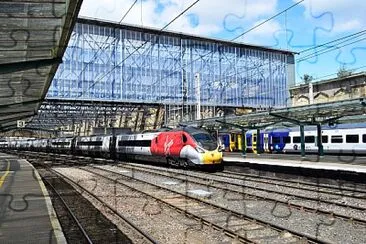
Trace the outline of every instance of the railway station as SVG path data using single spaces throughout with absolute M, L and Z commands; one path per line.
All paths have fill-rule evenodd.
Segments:
M 85 17 L 81 14 L 91 8 L 93 0 L 29 1 L 0 2 L 0 243 L 290 243 L 366 243 L 366 75 L 340 68 L 335 78 L 313 81 L 311 76 L 303 74 L 303 84 L 298 82 L 298 72 L 302 72 L 303 52 L 295 46 L 287 47 L 246 43 L 239 38 L 278 16 L 286 16 L 302 2 L 290 3 L 288 7 L 262 22 L 253 22 L 253 27 L 243 32 L 237 27 L 230 32 L 224 20 L 226 33 L 217 35 L 192 34 L 185 24 L 183 33 L 175 24 L 182 19 L 191 22 L 200 1 L 185 5 L 162 26 L 152 27 L 142 23 L 146 1 L 123 2 L 123 11 L 118 14 L 120 21 L 111 21 L 108 16 L 100 18 L 97 11 Z M 328 48 L 330 41 L 310 47 L 317 55 L 319 48 Z M 138 8 L 142 21 L 127 21 Z M 160 3 L 153 12 L 159 15 L 169 8 Z M 205 19 L 198 19 L 196 25 L 202 24 Z M 234 39 L 226 36 L 240 33 Z

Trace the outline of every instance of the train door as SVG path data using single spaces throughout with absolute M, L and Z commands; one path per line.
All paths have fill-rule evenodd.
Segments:
M 245 140 L 247 152 L 252 152 L 252 136 L 251 132 L 247 132 L 246 135 L 246 142 Z
M 239 134 L 237 136 L 237 145 L 238 143 L 237 149 L 238 151 L 242 151 L 242 136 L 243 135 Z
M 221 140 L 225 148 L 224 150 L 227 151 L 231 150 L 230 149 L 230 138 L 229 134 L 224 134 L 220 135 Z
M 263 143 L 264 151 L 267 152 L 271 151 L 269 149 L 269 138 L 270 140 L 268 133 L 264 133 L 263 136 L 264 136 L 263 140 L 264 138 Z
M 257 154 L 257 133 L 258 132 L 254 131 L 252 133 L 252 149 L 253 153 Z
M 112 135 L 109 139 L 110 140 L 109 143 L 109 151 L 110 155 L 109 155 L 111 159 L 116 159 L 116 136 Z
M 236 140 L 235 135 L 234 133 L 230 133 L 230 152 L 236 151 L 235 150 L 235 142 Z

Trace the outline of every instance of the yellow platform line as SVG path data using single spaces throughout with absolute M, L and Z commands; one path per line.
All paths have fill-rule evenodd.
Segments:
M 10 162 L 7 158 L 6 160 L 8 164 L 7 163 L 7 168 L 5 173 L 2 177 L 1 175 L 0 182 L 0 188 L 2 187 L 3 183 L 4 183 L 6 178 L 9 173 L 10 166 Z

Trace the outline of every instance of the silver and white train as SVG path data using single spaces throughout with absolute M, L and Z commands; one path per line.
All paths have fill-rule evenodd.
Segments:
M 338 128 L 332 129 L 330 128 L 322 130 L 322 142 L 323 148 L 325 153 L 334 154 L 366 154 L 366 128 Z M 301 146 L 300 131 L 290 131 L 288 135 L 284 137 L 284 143 L 283 152 L 298 152 L 301 150 Z M 317 152 L 318 148 L 317 141 L 317 134 L 316 130 L 304 130 L 305 139 L 305 152 Z

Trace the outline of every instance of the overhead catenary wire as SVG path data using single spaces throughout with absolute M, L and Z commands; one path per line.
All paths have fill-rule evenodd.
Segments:
M 259 27 L 273 19 L 282 14 L 286 12 L 292 8 L 303 2 L 305 0 L 301 0 L 292 5 L 280 12 L 265 20 L 249 29 L 236 37 L 230 40 L 233 41 L 239 38 L 253 30 Z
M 135 0 L 131 5 L 124 15 L 119 22 L 119 24 L 121 24 L 125 18 L 129 13 L 133 7 L 134 7 L 138 0 Z
M 323 54 L 340 49 L 343 47 L 351 45 L 361 41 L 366 40 L 366 37 L 355 41 L 348 43 L 345 44 L 340 46 L 334 46 L 327 48 L 324 49 L 319 51 L 312 54 L 309 54 L 297 60 L 298 63 L 312 58 L 317 57 Z M 340 43 L 337 44 L 340 44 L 348 41 L 350 40 L 348 40 Z
M 328 42 L 318 45 L 317 45 L 313 47 L 302 50 L 298 52 L 300 54 L 313 50 L 320 47 L 325 46 L 332 43 L 345 39 L 356 36 L 359 36 L 361 34 L 366 34 L 366 30 L 364 30 L 348 35 L 344 36 Z

